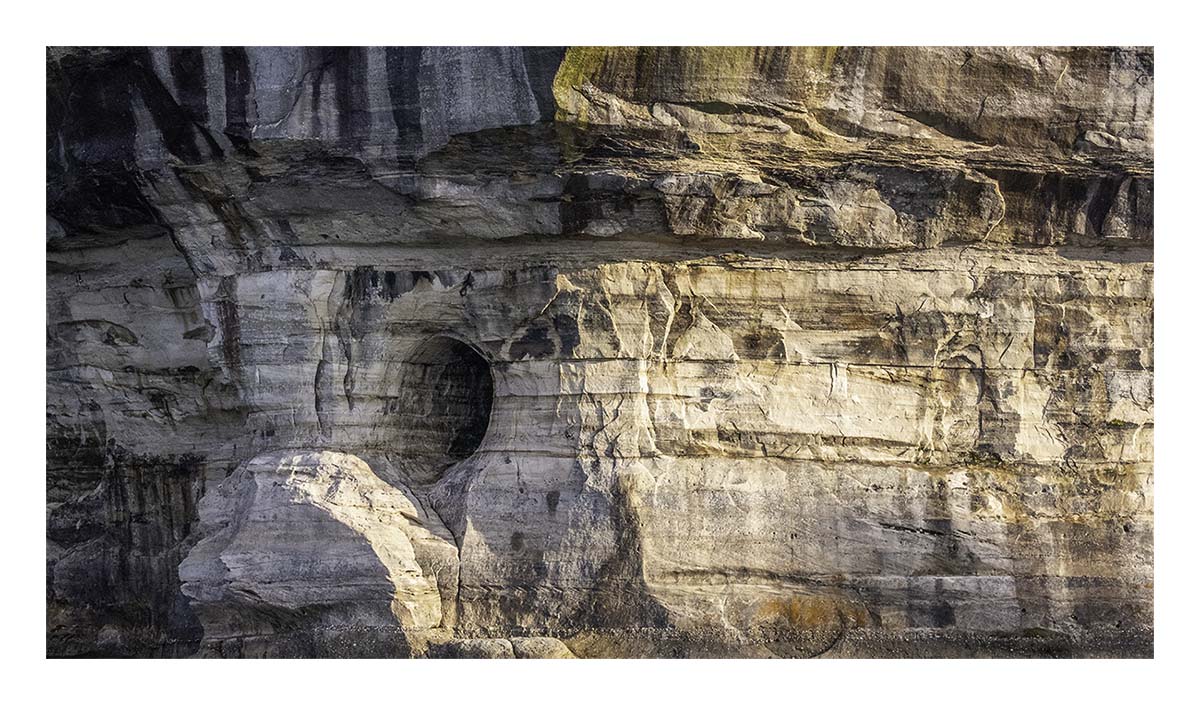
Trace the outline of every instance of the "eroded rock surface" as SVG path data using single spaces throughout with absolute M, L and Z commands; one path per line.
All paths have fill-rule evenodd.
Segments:
M 1153 52 L 1137 48 L 360 48 L 51 49 L 48 53 L 48 638 L 53 655 L 644 656 L 1150 655 L 1153 620 Z
M 262 454 L 247 463 L 201 501 L 198 531 L 202 538 L 179 566 L 181 589 L 198 614 L 208 642 L 351 628 L 397 628 L 418 631 L 441 627 L 444 621 L 441 594 L 453 598 L 458 573 L 457 554 L 450 535 L 435 516 L 418 508 L 403 489 L 382 481 L 362 459 L 337 452 L 280 453 Z

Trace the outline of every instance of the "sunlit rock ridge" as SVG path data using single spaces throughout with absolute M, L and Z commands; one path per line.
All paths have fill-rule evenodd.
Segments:
M 460 657 L 1151 656 L 1153 634 L 1153 51 L 1133 48 L 246 48 L 50 48 L 47 53 L 47 648 L 50 656 L 333 656 Z

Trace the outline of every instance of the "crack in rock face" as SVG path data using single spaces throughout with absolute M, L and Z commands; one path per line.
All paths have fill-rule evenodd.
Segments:
M 50 656 L 391 656 L 540 658 L 666 656 L 1153 656 L 1154 627 L 1154 49 L 1135 47 L 120 47 L 47 50 L 47 646 Z

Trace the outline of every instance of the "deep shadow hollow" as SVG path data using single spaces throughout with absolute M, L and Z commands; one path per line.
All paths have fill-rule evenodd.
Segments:
M 493 381 L 488 361 L 471 346 L 456 339 L 437 335 L 420 345 L 404 364 L 400 386 L 397 420 L 399 431 L 402 462 L 411 478 L 423 482 L 434 481 L 451 465 L 473 454 L 483 441 L 489 424 L 493 394 Z

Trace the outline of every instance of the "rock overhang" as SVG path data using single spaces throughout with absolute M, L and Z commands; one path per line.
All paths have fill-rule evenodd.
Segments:
M 166 231 L 185 261 L 168 300 L 189 318 L 181 346 L 244 420 L 227 439 L 205 425 L 227 423 L 211 404 L 194 411 L 190 448 L 235 463 L 281 448 L 350 450 L 396 486 L 431 486 L 424 499 L 445 523 L 461 562 L 453 609 L 465 630 L 516 630 L 538 619 L 559 631 L 670 625 L 706 640 L 759 640 L 842 625 L 885 633 L 927 628 L 1014 633 L 1040 627 L 1074 635 L 1150 624 L 1152 597 L 1139 587 L 1152 572 L 1152 58 L 1146 50 L 926 50 L 805 52 L 637 50 L 661 76 L 645 85 L 621 78 L 622 50 L 571 51 L 547 74 L 548 51 L 524 66 L 529 94 L 514 90 L 509 105 L 460 111 L 437 52 L 205 50 L 57 56 L 58 72 L 112 70 L 94 87 L 135 130 L 51 164 L 52 212 L 63 234 L 48 242 L 48 256 L 70 272 L 119 238 Z M 486 356 L 495 387 L 486 443 L 431 484 L 397 461 L 404 358 L 429 338 L 451 334 Z M 95 340 L 82 354 L 102 365 L 146 366 L 134 341 L 157 340 L 148 322 Z M 530 50 L 479 51 L 451 57 L 481 81 Z M 963 60 L 960 94 L 936 95 L 920 85 L 920 72 Z M 92 144 L 99 136 L 63 105 L 61 140 Z M 763 76 L 748 88 L 721 83 L 722 66 L 752 67 Z M 248 98 L 281 90 L 295 100 L 290 113 L 255 104 Z M 1028 78 L 1027 94 L 985 99 L 980 89 Z M 111 186 L 90 195 L 64 176 L 96 172 Z M 1096 100 L 1126 76 L 1138 86 L 1110 106 Z M 1072 132 L 1051 118 L 1066 107 L 1087 114 Z M 407 92 L 413 83 L 443 87 L 432 105 Z M 122 204 L 116 219 L 87 205 L 94 197 Z M 104 303 L 77 299 L 65 305 L 113 316 Z M 229 83 L 229 66 L 246 66 L 251 84 Z M 137 444 L 133 425 L 113 422 L 123 443 Z M 195 69 L 225 78 L 195 90 Z M 146 396 L 162 423 L 173 414 Z M 133 176 L 110 157 L 132 158 Z

